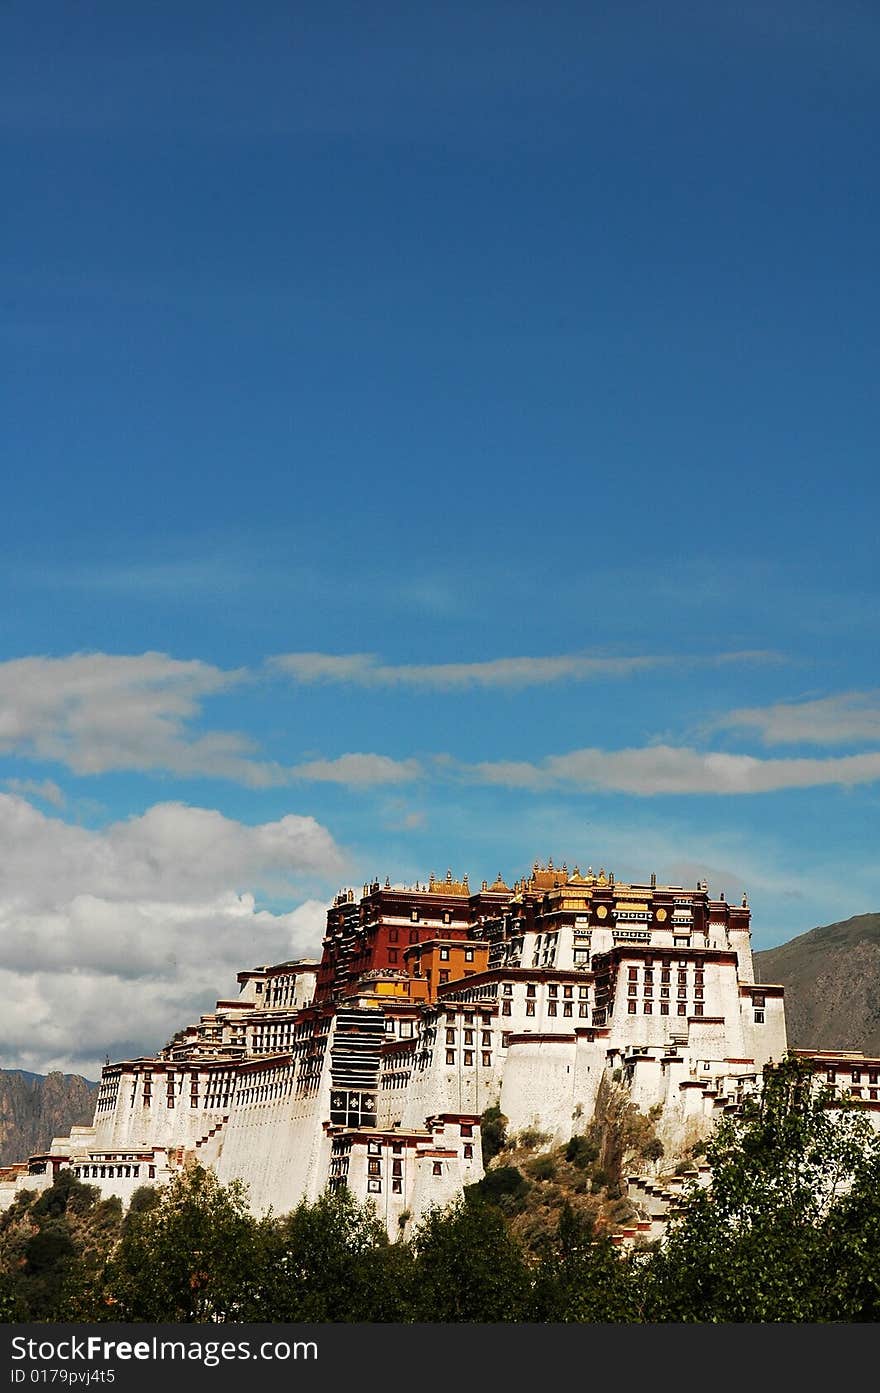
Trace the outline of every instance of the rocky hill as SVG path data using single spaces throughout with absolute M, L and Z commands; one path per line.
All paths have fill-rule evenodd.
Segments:
M 45 1076 L 16 1071 L 0 1070 L 0 1166 L 24 1160 L 31 1154 L 47 1146 L 54 1135 L 63 1135 L 73 1125 L 91 1123 L 94 1114 L 96 1085 L 80 1076 L 53 1072 Z
M 880 913 L 870 913 L 814 929 L 775 948 L 754 954 L 757 980 L 785 985 L 786 991 L 786 1017 L 789 1046 L 796 1048 L 860 1049 L 867 1055 L 880 1055 Z

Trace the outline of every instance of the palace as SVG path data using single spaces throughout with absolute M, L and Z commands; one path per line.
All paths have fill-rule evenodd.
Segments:
M 748 903 L 710 897 L 707 885 L 618 884 L 613 874 L 553 866 L 552 860 L 509 886 L 500 877 L 476 890 L 451 875 L 407 888 L 376 882 L 338 894 L 328 912 L 321 959 L 253 967 L 238 974 L 239 993 L 176 1034 L 156 1055 L 107 1065 L 102 1073 L 93 1124 L 54 1140 L 47 1153 L 0 1171 L 0 1209 L 22 1188 L 43 1189 L 63 1167 L 125 1203 L 140 1184 L 160 1184 L 193 1157 L 216 1171 L 220 1181 L 245 1181 L 254 1211 L 285 1212 L 331 1186 L 373 1201 L 393 1235 L 483 1176 L 479 1120 L 486 1107 L 499 1104 L 511 1132 L 534 1127 L 561 1143 L 589 1125 L 603 1076 L 622 1081 L 636 1105 L 653 1115 L 668 1158 L 682 1155 L 759 1084 L 763 1067 L 786 1053 L 783 987 L 754 983 Z

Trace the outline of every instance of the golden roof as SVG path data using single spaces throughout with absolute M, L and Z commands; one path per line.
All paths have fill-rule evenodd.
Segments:
M 488 885 L 486 881 L 483 881 L 482 888 L 485 891 L 511 893 L 511 888 L 506 884 L 500 871 L 492 885 Z
M 462 881 L 453 880 L 451 869 L 448 869 L 445 880 L 437 880 L 433 872 L 430 877 L 428 889 L 428 893 L 462 896 L 469 896 L 471 892 L 468 883 L 468 874 L 464 875 Z

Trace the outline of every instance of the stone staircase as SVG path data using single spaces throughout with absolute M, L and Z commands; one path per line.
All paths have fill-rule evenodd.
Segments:
M 230 1114 L 224 1114 L 203 1136 L 196 1140 L 192 1153 L 201 1163 L 207 1165 L 217 1160 L 221 1147 L 223 1130 Z

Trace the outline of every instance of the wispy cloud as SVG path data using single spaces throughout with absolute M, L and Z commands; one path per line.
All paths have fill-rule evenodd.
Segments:
M 295 766 L 287 771 L 291 778 L 320 782 L 339 784 L 362 789 L 384 785 L 412 782 L 422 774 L 422 768 L 415 759 L 398 760 L 382 755 L 370 753 L 349 753 L 331 760 L 314 760 Z
M 15 793 L 28 797 L 33 797 L 59 808 L 65 805 L 66 797 L 63 791 L 56 782 L 50 779 L 38 780 L 19 778 L 8 778 L 3 781 L 4 787 Z
M 790 743 L 839 744 L 861 740 L 880 741 L 880 694 L 876 691 L 853 691 L 824 698 L 734 710 L 713 722 L 711 729 L 748 729 L 757 731 L 765 745 Z
M 229 778 L 257 787 L 285 781 L 282 770 L 255 759 L 252 741 L 234 732 L 214 731 L 196 735 L 192 725 L 201 713 L 203 699 L 231 688 L 246 679 L 243 670 L 226 671 L 197 660 L 180 661 L 160 652 L 131 656 L 86 653 L 60 658 L 32 657 L 0 662 L 0 752 L 64 764 L 77 774 L 98 774 L 117 769 L 166 770 L 183 775 L 202 774 Z
M 779 654 L 761 650 L 744 650 L 701 658 L 658 655 L 611 656 L 582 654 L 506 657 L 474 662 L 427 664 L 387 664 L 374 654 L 358 653 L 337 655 L 319 652 L 301 652 L 278 655 L 266 661 L 270 670 L 281 672 L 304 684 L 335 683 L 377 688 L 401 687 L 448 691 L 482 688 L 521 688 L 544 685 L 562 681 L 581 681 L 603 678 L 627 677 L 639 671 L 683 665 L 779 661 Z
M 660 745 L 616 751 L 589 748 L 576 750 L 536 762 L 499 761 L 455 766 L 460 776 L 480 783 L 515 788 L 542 790 L 556 786 L 621 792 L 644 796 L 667 794 L 755 794 L 825 785 L 855 785 L 880 780 L 880 751 L 843 757 L 822 759 L 762 759 L 747 755 L 697 751 L 691 748 Z

